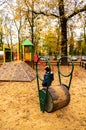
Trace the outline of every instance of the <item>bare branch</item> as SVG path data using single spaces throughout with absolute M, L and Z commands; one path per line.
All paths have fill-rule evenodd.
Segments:
M 75 10 L 72 14 L 67 17 L 67 19 L 69 19 L 81 12 L 86 11 L 86 5 L 81 9 L 76 9 L 75 7 Z
M 7 0 L 2 1 L 4 0 L 0 1 L 0 6 L 1 6 L 6 3 L 7 3 Z
M 34 14 L 42 15 L 40 14 L 47 16 L 53 16 L 59 18 L 59 16 L 53 13 L 44 12 L 40 11 L 41 12 L 33 11 Z M 31 11 L 31 10 L 30 9 L 30 11 Z

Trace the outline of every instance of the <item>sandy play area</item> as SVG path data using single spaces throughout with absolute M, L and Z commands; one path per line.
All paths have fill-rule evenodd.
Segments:
M 0 82 L 0 130 L 86 130 L 86 71 L 85 69 L 78 66 L 75 66 L 72 82 L 70 90 L 71 100 L 68 106 L 65 107 L 59 110 L 49 113 L 45 112 L 43 113 L 40 111 L 38 93 L 37 88 L 36 79 L 30 82 Z M 59 84 L 58 78 L 57 75 L 55 68 L 54 70 L 55 78 L 53 85 L 55 85 Z M 64 79 L 65 81 L 68 79 Z

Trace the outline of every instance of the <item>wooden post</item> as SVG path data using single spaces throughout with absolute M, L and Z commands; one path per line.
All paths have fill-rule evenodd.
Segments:
M 12 43 L 11 45 L 11 62 L 12 60 Z
M 19 43 L 17 46 L 17 59 L 19 62 Z
M 23 62 L 24 60 L 24 44 L 23 46 Z
M 4 43 L 3 45 L 3 51 L 4 53 L 3 58 L 5 64 L 5 52 Z

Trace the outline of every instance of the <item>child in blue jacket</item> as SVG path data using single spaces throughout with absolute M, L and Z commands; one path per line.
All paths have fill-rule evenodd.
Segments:
M 51 71 L 50 67 L 46 66 L 45 68 L 46 72 L 44 76 L 44 81 L 43 79 L 42 86 L 45 87 L 49 87 L 54 79 L 54 75 Z

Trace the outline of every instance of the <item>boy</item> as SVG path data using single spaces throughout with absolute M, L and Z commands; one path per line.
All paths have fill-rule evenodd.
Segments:
M 54 79 L 54 75 L 51 71 L 50 67 L 48 66 L 45 67 L 46 72 L 44 76 L 44 81 L 43 79 L 42 86 L 45 87 L 49 87 Z

